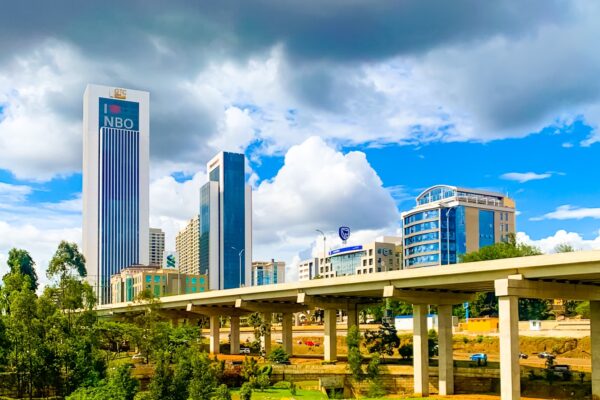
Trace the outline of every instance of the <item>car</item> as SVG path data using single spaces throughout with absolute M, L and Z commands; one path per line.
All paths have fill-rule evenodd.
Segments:
M 276 343 L 279 344 L 283 344 L 283 340 L 281 339 L 276 339 Z
M 564 380 L 570 380 L 572 376 L 572 373 L 569 365 L 555 365 L 548 367 L 547 370 L 550 371 L 557 377 Z
M 542 353 L 538 353 L 538 357 L 543 359 L 552 360 L 556 358 L 556 356 L 555 355 L 548 352 L 540 352 Z
M 528 355 L 523 353 L 520 353 L 519 356 L 519 358 L 524 359 L 528 359 Z
M 251 352 L 249 347 L 241 347 L 240 350 L 240 354 L 250 354 Z
M 471 361 L 475 361 L 479 364 L 484 363 L 482 364 L 487 364 L 487 354 L 483 353 L 481 353 L 471 354 L 470 359 Z
M 137 353 L 132 356 L 132 361 L 136 361 L 146 363 L 147 361 L 146 357 L 144 357 L 141 353 Z

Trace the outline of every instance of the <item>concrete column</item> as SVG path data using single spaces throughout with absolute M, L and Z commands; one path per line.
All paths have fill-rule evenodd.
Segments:
M 349 330 L 351 326 L 355 326 L 353 325 L 359 326 L 358 319 L 358 308 L 356 304 L 353 304 L 348 307 L 347 312 L 347 329 Z
M 518 296 L 502 296 L 498 298 L 499 309 L 500 354 L 501 400 L 520 400 L 520 376 L 519 353 L 518 311 Z
M 325 309 L 324 312 L 324 356 L 324 361 L 337 361 L 337 343 L 336 324 L 337 310 L 333 309 Z
M 425 397 L 429 396 L 429 387 L 428 342 L 427 317 L 428 305 L 422 304 L 413 304 L 413 347 L 414 391 L 415 395 Z
M 291 356 L 293 351 L 293 315 L 290 313 L 283 313 L 282 316 L 282 334 L 281 332 L 282 338 L 283 348 L 287 354 Z
M 210 330 L 209 352 L 212 354 L 219 354 L 220 350 L 220 345 L 219 347 L 220 339 L 220 320 L 219 316 L 214 315 L 210 317 L 210 323 L 209 332 Z
M 590 301 L 590 306 L 591 338 L 592 368 L 592 400 L 600 400 L 600 301 Z
M 438 305 L 438 327 L 439 365 L 438 369 L 439 381 L 439 394 L 444 396 L 454 394 L 454 381 L 453 352 L 452 311 L 452 305 Z
M 262 338 L 262 341 L 261 346 L 264 352 L 265 356 L 269 355 L 271 351 L 271 329 L 272 317 L 272 313 L 268 312 L 270 313 L 262 313 L 262 316 L 263 320 L 267 326 L 266 332 Z
M 240 316 L 231 316 L 230 319 L 230 354 L 240 354 Z

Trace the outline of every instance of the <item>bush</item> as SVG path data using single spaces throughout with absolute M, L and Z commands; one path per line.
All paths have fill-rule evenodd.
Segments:
M 251 400 L 252 394 L 252 389 L 251 385 L 247 382 L 242 385 L 239 395 L 240 396 L 240 400 Z
M 256 386 L 262 391 L 266 389 L 270 386 L 271 383 L 269 375 L 265 374 L 260 374 L 256 379 Z
M 290 393 L 295 396 L 297 394 L 297 390 L 296 385 L 294 382 L 290 382 Z M 582 377 L 582 381 L 583 383 L 583 379 Z
M 384 397 L 387 393 L 386 391 L 383 387 L 381 380 L 378 378 L 371 381 L 368 388 L 368 397 L 371 398 L 380 398 Z
M 404 342 L 400 347 L 398 351 L 399 351 L 399 355 L 404 359 L 408 359 L 412 358 L 413 354 L 413 345 L 408 342 Z
M 223 384 L 218 387 L 218 388 L 216 392 L 216 399 L 219 400 L 231 400 L 232 398 L 228 388 L 227 385 Z
M 289 361 L 289 356 L 282 347 L 278 347 L 271 351 L 271 352 L 267 357 L 269 361 L 276 363 L 285 363 Z
M 478 343 L 482 343 L 484 339 L 482 335 L 478 335 L 476 338 L 476 342 Z
M 287 381 L 280 381 L 271 386 L 276 389 L 291 389 L 291 387 L 292 383 Z

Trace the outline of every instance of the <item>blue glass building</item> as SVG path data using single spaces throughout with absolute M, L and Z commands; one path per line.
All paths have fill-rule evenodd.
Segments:
M 208 163 L 207 168 L 209 180 L 200 190 L 200 273 L 209 275 L 209 286 L 211 290 L 234 288 L 249 285 L 250 281 L 252 247 L 251 206 L 251 187 L 245 183 L 245 155 L 235 153 L 221 152 Z
M 441 185 L 428 188 L 416 198 L 416 208 L 402 214 L 404 239 L 404 268 L 408 268 L 457 263 L 461 255 L 507 239 L 509 233 L 515 233 L 515 204 L 513 200 L 499 193 Z
M 86 259 L 87 278 L 97 294 L 99 302 L 103 304 L 112 301 L 110 278 L 124 268 L 138 264 L 148 264 L 149 250 L 148 204 L 149 200 L 148 170 L 149 158 L 149 93 L 145 92 L 93 85 L 88 85 L 84 97 L 84 154 L 83 177 L 83 252 Z

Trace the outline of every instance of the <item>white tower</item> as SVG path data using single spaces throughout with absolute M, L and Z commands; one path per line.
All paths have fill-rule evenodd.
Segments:
M 88 280 L 95 289 L 100 304 L 109 303 L 111 298 L 110 277 L 129 265 L 140 264 L 147 265 L 149 256 L 149 92 L 94 85 L 86 86 L 84 97 L 83 145 L 83 250 L 86 261 Z

